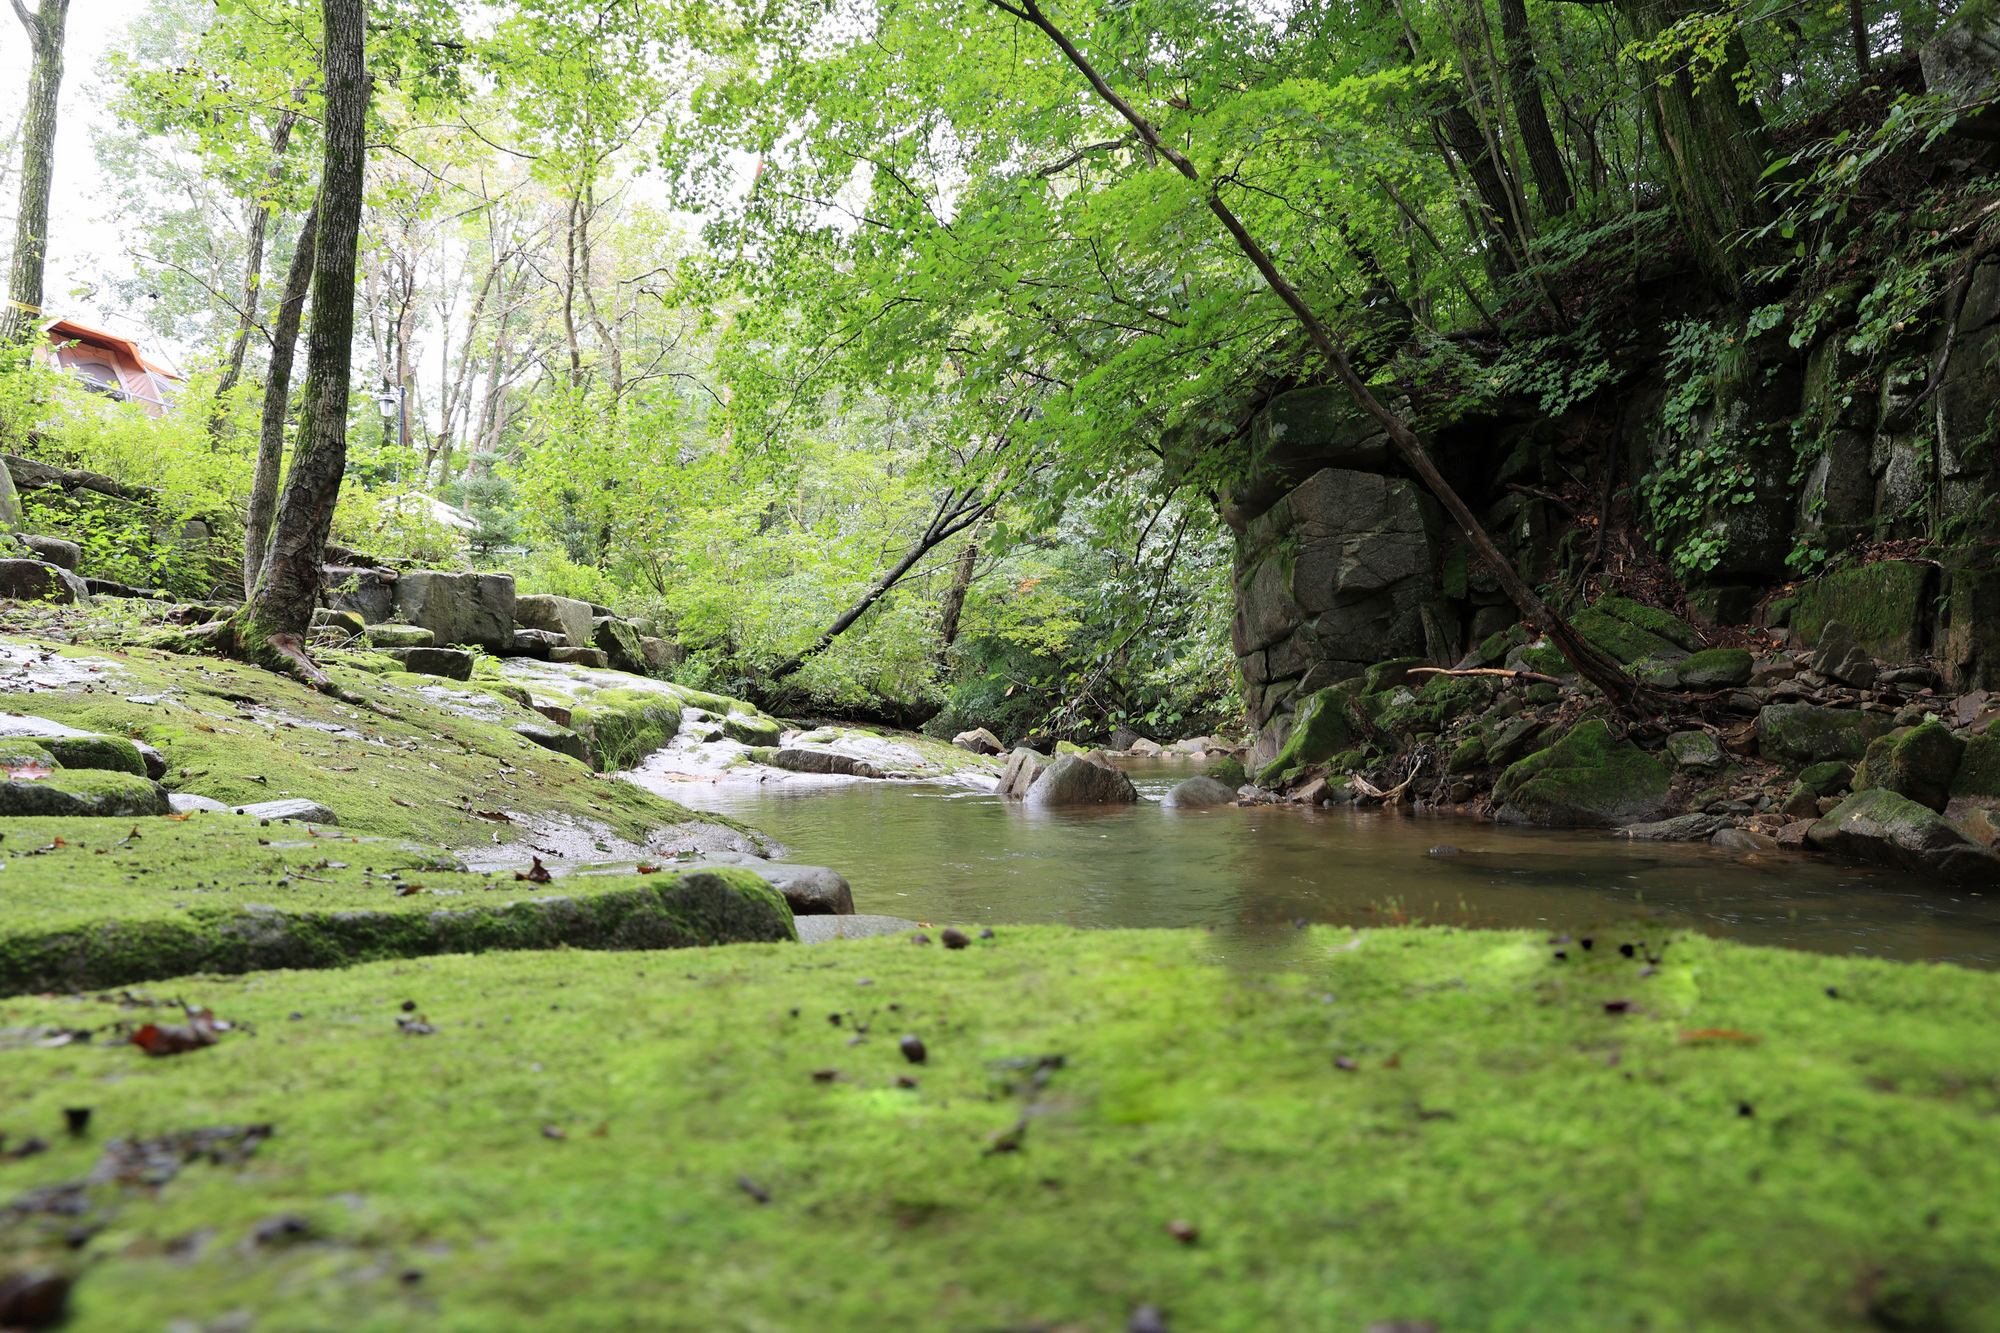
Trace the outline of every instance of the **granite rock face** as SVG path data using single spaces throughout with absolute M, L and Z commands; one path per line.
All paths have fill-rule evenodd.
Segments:
M 586 646 L 592 642 L 593 618 L 590 604 L 579 600 L 547 594 L 529 594 L 515 597 L 514 623 L 520 628 L 564 635 L 569 645 Z
M 394 609 L 402 622 L 431 630 L 438 644 L 477 646 L 497 655 L 511 651 L 515 626 L 516 597 L 511 574 L 416 571 L 401 575 L 394 584 Z

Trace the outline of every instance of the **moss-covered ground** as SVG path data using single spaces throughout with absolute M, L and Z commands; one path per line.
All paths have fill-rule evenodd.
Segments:
M 467 873 L 449 852 L 422 844 L 219 812 L 198 812 L 179 819 L 17 818 L 0 822 L 0 994 L 126 985 L 201 970 L 236 972 L 269 967 L 335 967 L 375 959 L 536 947 L 646 948 L 789 936 L 791 914 L 781 898 L 752 874 L 727 870 L 690 878 L 659 862 L 642 873 L 629 864 L 547 881 L 522 880 L 515 871 Z
M 329 672 L 343 688 L 387 712 L 372 711 L 312 691 L 287 677 L 225 660 L 177 655 L 147 648 L 77 647 L 10 637 L 4 644 L 18 670 L 0 670 L 0 706 L 77 727 L 146 741 L 166 755 L 168 790 L 203 796 L 234 806 L 295 796 L 317 801 L 334 811 L 344 829 L 450 846 L 516 839 L 518 826 L 481 819 L 479 810 L 588 822 L 641 846 L 661 828 L 691 821 L 727 822 L 696 813 L 628 783 L 603 779 L 580 761 L 543 749 L 509 730 L 517 722 L 547 726 L 547 719 L 482 681 L 470 686 L 402 673 L 382 674 L 329 660 Z M 469 698 L 451 707 L 454 692 Z
M 76 1277 L 71 1328 L 92 1330 L 1071 1329 L 1114 1333 L 1148 1303 L 1176 1330 L 1360 1330 L 1386 1320 L 1429 1321 L 1442 1330 L 1991 1329 L 2000 1317 L 2000 976 L 1603 931 L 1587 943 L 1505 932 L 1303 930 L 1260 941 L 1199 933 L 1003 929 L 957 953 L 895 937 L 816 948 L 758 944 L 671 953 L 520 953 L 180 981 L 151 988 L 237 1024 L 211 1048 L 155 1059 L 120 1040 L 133 1026 L 174 1016 L 139 994 L 0 1000 L 0 1127 L 11 1150 L 38 1136 L 49 1150 L 0 1162 L 0 1253 Z M 176 1133 L 260 1123 L 272 1138 L 201 1157 Z M 87 1132 L 65 1134 L 65 1108 L 88 1108 Z M 922 1039 L 924 1064 L 899 1053 L 905 1034 Z

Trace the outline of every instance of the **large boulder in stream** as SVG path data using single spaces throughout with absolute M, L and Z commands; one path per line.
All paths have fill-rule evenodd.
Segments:
M 1759 751 L 1765 758 L 1804 765 L 1833 761 L 1856 763 L 1865 756 L 1869 743 L 1893 729 L 1892 719 L 1879 713 L 1798 703 L 1773 705 L 1762 709 L 1757 716 L 1756 731 Z
M 1658 817 L 1665 803 L 1670 782 L 1666 767 L 1629 740 L 1615 735 L 1601 719 L 1589 719 L 1577 725 L 1554 744 L 1525 758 L 1505 770 L 1491 796 L 1501 822 L 1555 826 L 1621 826 Z
M 1009 754 L 996 787 L 996 794 L 1011 799 L 1023 799 L 1036 780 L 1040 777 L 1048 762 L 1047 757 L 1029 747 L 1019 747 Z
M 1236 790 L 1210 776 L 1196 776 L 1178 783 L 1166 793 L 1161 802 L 1164 807 L 1188 809 L 1210 808 L 1230 804 L 1236 800 Z
M 1936 812 L 1944 811 L 1951 797 L 1953 783 L 1967 749 L 1966 742 L 1953 734 L 1935 717 L 1902 734 L 1881 737 L 1871 744 L 1862 771 L 1855 776 L 1856 786 L 1892 791 Z
M 1895 866 L 1955 884 L 2000 883 L 2000 858 L 1935 812 L 1897 793 L 1880 788 L 1852 794 L 1807 830 L 1805 841 L 1816 850 Z
M 1029 806 L 1044 807 L 1134 803 L 1138 799 L 1136 790 L 1128 778 L 1119 770 L 1094 763 L 1082 755 L 1063 753 L 1055 758 L 1029 788 L 1024 799 Z

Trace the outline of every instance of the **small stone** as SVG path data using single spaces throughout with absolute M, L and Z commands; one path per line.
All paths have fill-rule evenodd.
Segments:
M 926 1063 L 927 1058 L 927 1050 L 922 1040 L 914 1035 L 906 1035 L 899 1040 L 899 1049 L 907 1061 L 914 1064 Z
M 1711 845 L 1721 850 L 1747 854 L 1772 852 L 1780 849 L 1777 841 L 1769 836 L 1738 828 L 1730 827 L 1718 831 L 1711 839 Z
M 940 932 L 940 942 L 948 949 L 956 950 L 968 947 L 971 942 L 970 938 L 965 933 L 954 927 L 947 927 Z

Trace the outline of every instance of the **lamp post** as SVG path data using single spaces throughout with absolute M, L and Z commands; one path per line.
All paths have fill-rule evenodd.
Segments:
M 399 384 L 392 386 L 385 382 L 383 390 L 374 397 L 385 424 L 385 438 L 387 433 L 386 423 L 392 420 L 396 422 L 396 444 L 408 448 L 408 433 L 407 391 L 406 386 Z

